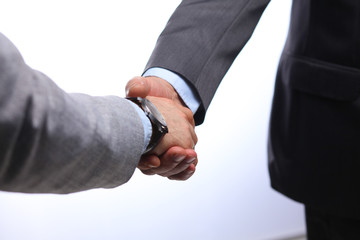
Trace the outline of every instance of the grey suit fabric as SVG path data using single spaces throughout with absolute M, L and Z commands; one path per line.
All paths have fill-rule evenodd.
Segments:
M 144 135 L 142 123 L 137 113 L 127 100 L 116 96 L 100 97 L 94 97 L 83 94 L 68 94 L 55 85 L 47 76 L 27 66 L 16 48 L 4 35 L 0 34 L 0 190 L 31 193 L 67 193 L 96 188 L 112 188 L 120 185 L 128 181 L 134 172 L 142 153 Z
M 197 91 L 201 100 L 201 104 L 199 109 L 194 116 L 197 124 L 201 124 L 204 120 L 205 112 L 209 105 L 215 92 L 223 77 L 240 51 L 251 36 L 254 29 L 265 8 L 270 0 L 211 0 L 207 1 L 199 0 L 183 0 L 168 22 L 166 27 L 159 37 L 158 41 L 146 67 L 146 69 L 153 67 L 161 67 L 172 71 L 184 77 Z

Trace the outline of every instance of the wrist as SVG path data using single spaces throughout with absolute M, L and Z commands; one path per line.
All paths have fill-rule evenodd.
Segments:
M 145 77 L 150 84 L 153 82 L 154 82 L 163 87 L 161 90 L 161 97 L 164 97 L 173 100 L 174 102 L 183 106 L 187 106 L 186 105 L 177 91 L 173 86 L 172 84 L 160 77 L 156 76 L 151 76 L 151 75 Z
M 146 116 L 149 120 L 151 124 L 152 128 L 152 133 L 148 144 L 143 154 L 145 154 L 151 151 L 158 145 L 160 141 L 167 132 L 168 134 L 168 129 L 165 121 L 163 117 L 159 111 L 157 109 L 149 100 L 145 98 L 136 97 L 134 98 L 126 98 L 136 104 L 145 114 Z
M 171 86 L 176 93 L 177 97 L 183 105 L 187 107 L 195 114 L 200 107 L 201 101 L 194 86 L 189 82 L 185 80 L 186 79 L 179 74 L 167 69 L 159 67 L 153 67 L 146 70 L 143 75 L 145 77 L 156 77 L 161 79 Z
M 152 129 L 152 125 L 149 118 L 146 115 L 142 109 L 138 107 L 135 103 L 129 100 L 129 104 L 132 105 L 135 110 L 140 118 L 141 121 L 143 125 L 144 133 L 144 146 L 142 152 L 146 152 L 145 151 L 149 145 L 153 130 Z

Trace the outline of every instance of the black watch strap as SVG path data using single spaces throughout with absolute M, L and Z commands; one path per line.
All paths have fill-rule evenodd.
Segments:
M 149 119 L 152 125 L 152 135 L 149 143 L 144 153 L 142 154 L 145 154 L 149 152 L 155 148 L 166 133 L 168 133 L 168 129 L 165 121 L 163 117 L 159 111 L 157 109 L 148 99 L 144 98 L 137 97 L 134 97 L 130 98 L 126 98 L 129 100 L 133 102 L 139 106 L 144 112 L 145 114 Z

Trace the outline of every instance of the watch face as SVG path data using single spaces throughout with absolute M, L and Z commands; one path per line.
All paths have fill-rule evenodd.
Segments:
M 165 121 L 163 117 L 159 111 L 157 109 L 149 100 L 145 99 L 143 99 L 143 103 L 142 104 L 144 108 L 147 111 L 152 114 L 155 119 L 156 120 L 160 122 L 163 126 L 167 126 Z

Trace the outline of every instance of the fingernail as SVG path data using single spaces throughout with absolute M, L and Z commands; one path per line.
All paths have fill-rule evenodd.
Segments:
M 146 166 L 150 168 L 155 168 L 156 166 L 149 164 Z
M 185 156 L 178 156 L 174 158 L 174 162 L 180 162 L 185 159 Z
M 186 163 L 190 163 L 189 164 L 195 161 L 196 158 L 191 158 L 187 160 Z

